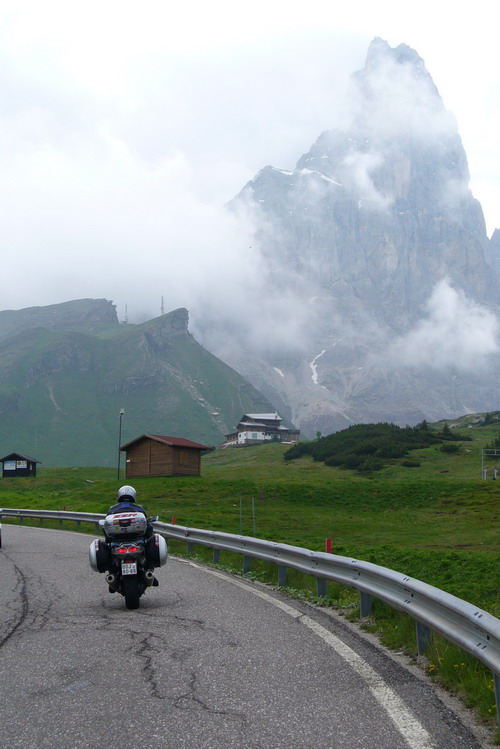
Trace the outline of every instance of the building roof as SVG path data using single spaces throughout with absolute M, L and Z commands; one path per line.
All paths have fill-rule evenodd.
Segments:
M 252 414 L 250 413 L 244 414 L 243 418 L 248 417 L 252 419 L 271 420 L 276 420 L 281 421 L 281 418 L 276 411 L 273 413 L 262 413 Z
M 256 422 L 252 422 L 240 421 L 237 427 L 241 426 L 250 427 L 254 429 L 258 427 L 265 429 L 270 425 L 266 425 L 262 423 Z
M 238 427 L 248 427 L 254 430 L 259 428 L 267 430 L 270 429 L 278 431 L 290 431 L 290 428 L 280 425 L 276 426 L 272 425 L 255 422 L 246 422 L 242 421 L 238 423 Z M 232 431 L 238 431 L 236 429 Z
M 208 446 L 189 440 L 182 438 L 148 434 L 144 434 L 120 447 L 121 452 L 122 451 L 139 441 L 146 438 L 171 446 L 205 450 L 210 449 Z
M 19 453 L 14 452 L 2 458 L 0 458 L 0 462 L 11 460 L 25 460 L 29 462 L 36 463 L 40 463 L 41 461 Z

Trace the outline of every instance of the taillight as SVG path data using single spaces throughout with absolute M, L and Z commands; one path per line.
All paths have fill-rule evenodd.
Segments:
M 117 549 L 118 553 L 123 554 L 131 553 L 135 553 L 139 550 L 137 546 L 128 546 L 126 547 L 120 547 Z

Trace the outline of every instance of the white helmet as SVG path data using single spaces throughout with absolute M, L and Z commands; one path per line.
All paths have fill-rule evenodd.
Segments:
M 136 498 L 136 491 L 133 487 L 129 485 L 125 485 L 120 488 L 117 493 L 117 498 L 120 502 L 126 499 L 129 499 L 135 502 Z

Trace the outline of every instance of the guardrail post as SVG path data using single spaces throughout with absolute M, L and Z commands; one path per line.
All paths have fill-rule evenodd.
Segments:
M 429 647 L 431 638 L 431 629 L 427 626 L 423 624 L 416 620 L 416 631 L 417 647 L 417 651 L 419 655 L 423 655 Z
M 244 556 L 243 561 L 243 574 L 247 574 L 250 570 L 251 564 L 251 557 L 247 556 Z
M 80 520 L 76 520 L 77 529 L 78 528 L 79 528 L 81 524 L 81 521 Z
M 278 565 L 278 586 L 281 587 L 285 587 L 287 582 L 287 569 L 286 567 L 282 565 Z
M 42 518 L 39 518 L 39 524 L 41 527 L 44 523 L 44 518 L 40 517 Z
M 193 553 L 193 544 L 192 542 L 188 542 L 187 545 L 187 553 L 189 554 Z
M 372 612 L 372 596 L 362 591 L 360 591 L 360 617 L 362 618 L 370 616 Z
M 58 527 L 61 528 L 62 528 L 62 524 L 63 522 L 61 518 L 58 521 Z
M 213 552 L 213 564 L 218 564 L 220 560 L 220 549 L 214 549 Z
M 325 597 L 327 593 L 327 582 L 325 578 L 317 578 L 317 596 L 320 597 Z
M 496 704 L 497 714 L 497 721 L 500 725 L 500 674 L 493 672 L 494 685 L 495 691 Z

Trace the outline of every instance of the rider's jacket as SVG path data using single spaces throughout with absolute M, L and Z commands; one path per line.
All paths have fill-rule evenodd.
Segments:
M 129 500 L 124 501 L 110 507 L 107 513 L 108 515 L 113 514 L 124 512 L 140 512 L 145 515 L 147 514 L 144 508 L 140 505 L 133 502 Z

